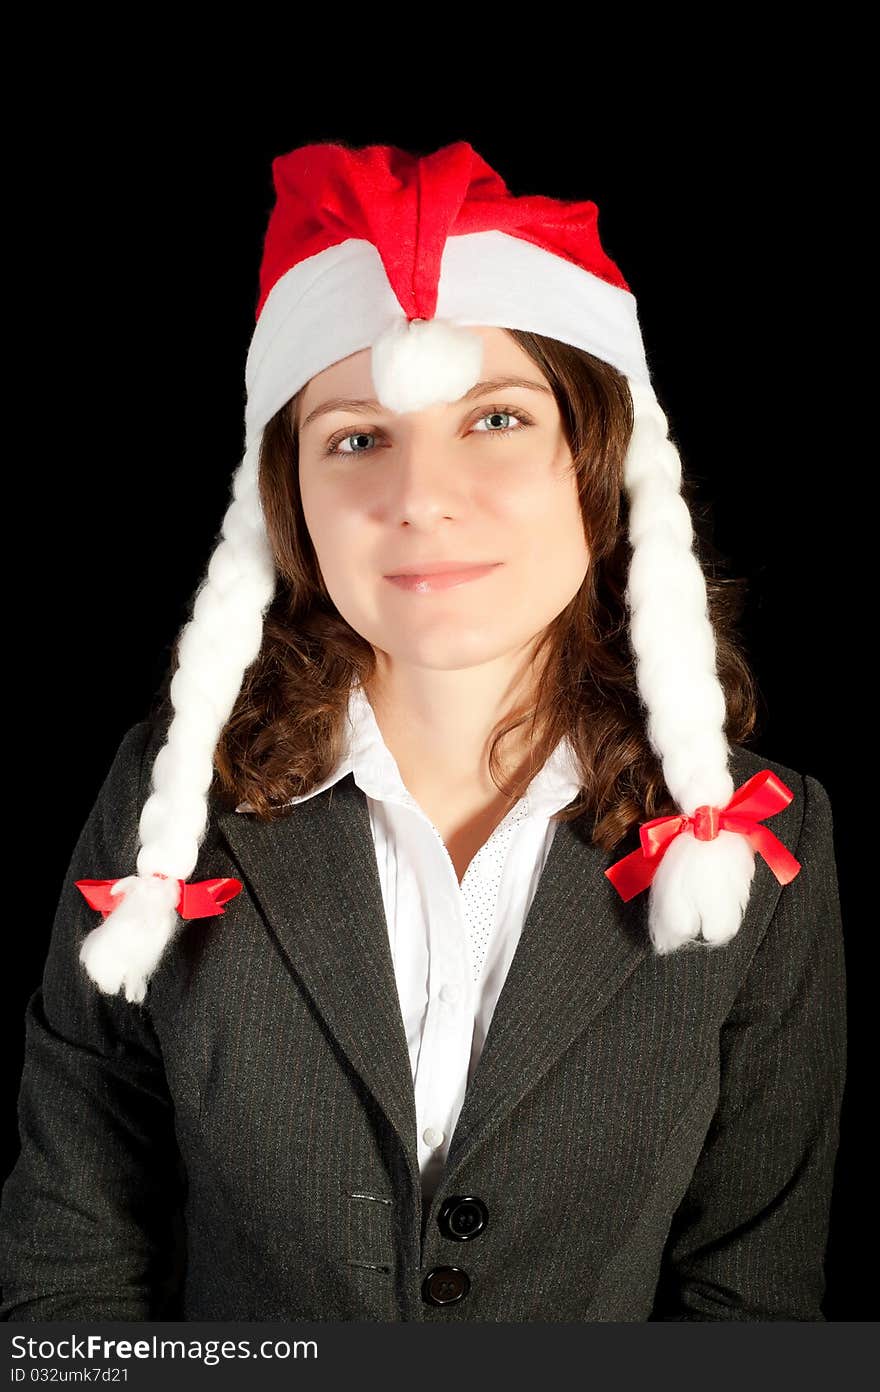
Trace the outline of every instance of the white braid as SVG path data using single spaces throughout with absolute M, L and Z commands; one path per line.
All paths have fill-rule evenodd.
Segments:
M 631 638 L 637 661 L 637 686 L 647 709 L 647 736 L 662 765 L 667 787 L 683 813 L 691 816 L 700 805 L 725 806 L 735 789 L 728 767 L 729 747 L 724 733 L 725 697 L 717 674 L 715 637 L 709 617 L 705 578 L 693 548 L 694 533 L 689 510 L 681 492 L 682 468 L 678 451 L 669 436 L 667 418 L 650 386 L 628 378 L 634 409 L 634 427 L 624 466 L 624 482 L 630 502 L 630 539 L 633 550 L 627 586 Z M 746 908 L 755 866 L 754 850 L 743 835 L 722 829 L 714 840 L 697 841 L 689 827 L 669 844 L 650 886 L 649 933 L 658 953 L 668 952 L 702 933 L 706 942 L 719 945 L 736 935 Z
M 195 597 L 192 617 L 181 634 L 178 668 L 169 687 L 174 714 L 166 741 L 153 763 L 150 794 L 140 815 L 137 875 L 125 877 L 112 891 L 120 896 L 120 904 L 84 939 L 79 956 L 88 974 L 103 992 L 114 995 L 123 985 L 129 1002 L 143 1001 L 148 981 L 177 927 L 178 880 L 186 880 L 195 867 L 208 822 L 207 796 L 213 777 L 213 757 L 219 737 L 240 691 L 246 670 L 259 653 L 263 636 L 263 618 L 275 592 L 276 574 L 257 488 L 261 432 L 250 442 L 232 480 L 233 498 L 222 521 L 221 536 Z

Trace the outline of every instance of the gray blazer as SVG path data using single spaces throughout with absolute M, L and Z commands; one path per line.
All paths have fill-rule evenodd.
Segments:
M 845 968 L 829 800 L 820 782 L 739 747 L 731 759 L 735 785 L 768 766 L 793 790 L 793 802 L 767 823 L 803 865 L 785 888 L 759 855 L 744 924 L 731 944 L 655 957 L 646 935 L 647 892 L 624 904 L 602 871 L 638 845 L 638 828 L 609 855 L 593 847 L 579 823 L 560 824 L 461 1112 L 439 1187 L 424 1212 L 417 1161 L 414 1095 L 364 794 L 349 776 L 271 826 L 214 808 L 193 879 L 232 875 L 246 886 L 220 916 L 188 921 L 168 949 L 141 1006 L 101 995 L 77 960 L 78 944 L 99 920 L 73 881 L 132 873 L 138 820 L 161 736 L 146 720 L 128 730 L 76 847 L 60 896 L 42 983 L 29 1000 L 19 1115 L 22 1148 L 0 1206 L 1 1316 L 7 1320 L 495 1321 L 822 1320 L 823 1268 L 846 1063 Z

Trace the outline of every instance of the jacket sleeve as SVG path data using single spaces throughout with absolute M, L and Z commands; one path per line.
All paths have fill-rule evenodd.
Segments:
M 721 1032 L 721 1078 L 719 1103 L 691 1181 L 667 1236 L 651 1320 L 823 1321 L 824 1266 L 846 1065 L 846 1001 L 845 962 L 830 801 L 822 784 L 805 776 L 804 815 L 796 854 L 802 869 L 780 894 L 775 911 Z
M 100 920 L 73 883 L 79 878 L 114 878 L 134 871 L 146 754 L 152 727 L 145 721 L 131 727 L 124 737 L 77 844 L 60 894 L 42 979 L 26 1006 L 24 1065 L 17 1107 L 21 1151 L 4 1187 L 0 1209 L 0 1320 L 38 1321 L 65 1319 L 129 1320 L 174 1318 L 183 1264 L 182 1204 L 185 1176 L 176 1145 L 171 1103 L 160 1050 L 145 1006 L 102 994 L 77 958 L 81 941 Z

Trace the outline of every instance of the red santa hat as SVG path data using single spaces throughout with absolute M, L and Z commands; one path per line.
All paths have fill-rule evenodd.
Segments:
M 319 371 L 369 347 L 375 396 L 388 411 L 407 412 L 457 400 L 481 378 L 482 340 L 469 324 L 527 330 L 573 345 L 614 366 L 626 377 L 633 401 L 634 425 L 624 465 L 632 554 L 627 595 L 638 688 L 646 709 L 647 734 L 681 814 L 641 825 L 641 848 L 606 872 L 624 899 L 649 889 L 648 930 L 656 952 L 666 953 L 699 936 L 714 946 L 730 941 L 742 922 L 759 849 L 784 884 L 800 865 L 760 821 L 790 802 L 792 793 L 767 769 L 734 792 L 724 728 L 726 710 L 702 571 L 694 553 L 691 517 L 681 493 L 681 461 L 651 384 L 634 294 L 599 242 L 597 204 L 535 195 L 516 196 L 467 141 L 457 141 L 421 158 L 386 144 L 354 149 L 331 143 L 305 145 L 275 159 L 272 166 L 276 199 L 265 236 L 255 327 L 246 362 L 245 450 L 232 481 L 232 500 L 179 646 L 179 665 L 169 689 L 175 716 L 153 766 L 151 792 L 140 815 L 137 872 L 115 880 L 76 882 L 103 919 L 83 940 L 80 959 L 99 990 L 140 1002 L 165 947 L 185 917 L 219 912 L 241 886 L 232 879 L 189 883 L 206 829 L 215 748 L 262 642 L 264 617 L 275 591 L 276 574 L 259 497 L 258 468 L 263 429 L 275 413 Z

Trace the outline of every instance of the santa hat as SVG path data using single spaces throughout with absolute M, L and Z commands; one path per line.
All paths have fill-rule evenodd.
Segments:
M 246 362 L 245 446 L 218 541 L 179 644 L 179 665 L 169 689 L 175 715 L 152 769 L 152 788 L 140 816 L 137 873 L 114 880 L 76 882 L 103 919 L 83 941 L 80 959 L 100 990 L 142 1002 L 148 981 L 182 918 L 218 913 L 242 886 L 229 879 L 189 883 L 206 829 L 215 748 L 262 642 L 264 617 L 275 592 L 276 574 L 257 487 L 262 432 L 273 415 L 319 371 L 369 347 L 375 396 L 391 412 L 407 412 L 457 400 L 481 378 L 482 340 L 468 324 L 530 331 L 572 345 L 614 366 L 628 380 L 635 422 L 624 465 L 632 555 L 627 592 L 638 687 L 646 709 L 646 730 L 680 814 L 641 824 L 640 848 L 605 872 L 625 900 L 649 888 L 648 932 L 660 954 L 698 937 L 715 946 L 729 941 L 741 926 L 759 849 L 784 884 L 798 872 L 798 863 L 760 820 L 790 803 L 793 794 L 767 769 L 735 791 L 728 767 L 725 697 L 716 671 L 716 646 L 688 508 L 681 494 L 681 462 L 651 382 L 633 293 L 600 244 L 596 203 L 511 195 L 501 177 L 463 140 L 421 157 L 384 144 L 355 149 L 332 143 L 309 144 L 278 157 L 271 164 L 276 197 L 264 243 L 255 326 Z

